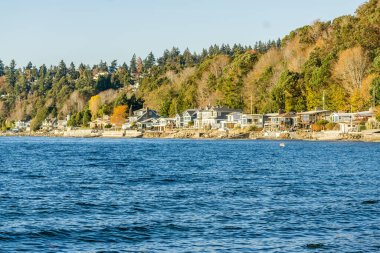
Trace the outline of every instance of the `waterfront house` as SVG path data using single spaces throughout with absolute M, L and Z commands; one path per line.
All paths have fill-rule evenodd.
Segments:
M 156 119 L 153 122 L 153 126 L 154 130 L 159 131 L 164 131 L 169 129 L 170 130 L 176 127 L 176 118 L 162 118 L 164 117 Z
M 90 128 L 95 129 L 103 129 L 107 126 L 111 125 L 110 118 L 110 116 L 106 115 L 105 114 L 102 118 L 98 118 L 90 122 Z
M 58 120 L 57 123 L 57 129 L 63 131 L 66 129 L 68 121 L 65 119 L 63 120 Z
M 197 118 L 197 114 L 198 110 L 196 109 L 188 109 L 181 114 L 177 114 L 175 118 L 176 123 L 176 127 L 179 128 L 185 127 L 186 128 L 191 126 L 194 124 L 194 120 Z
M 264 125 L 264 129 L 267 131 L 279 131 L 292 130 L 297 126 L 298 122 L 298 117 L 296 113 L 294 112 L 290 112 L 288 113 L 275 113 L 265 114 L 264 117 L 265 120 Z
M 241 112 L 232 112 L 227 115 L 227 120 L 225 120 L 221 121 L 221 128 L 224 129 L 232 129 L 236 127 L 236 126 L 240 126 L 241 122 L 242 114 Z
M 158 120 L 155 118 L 147 118 L 147 119 L 136 122 L 136 125 L 138 129 L 151 129 L 153 128 L 156 123 L 157 125 Z
M 335 112 L 330 115 L 330 121 L 334 123 L 349 123 L 353 121 L 354 119 L 354 113 L 345 113 Z
M 134 111 L 132 116 L 129 117 L 129 122 L 132 126 L 132 124 L 136 124 L 140 122 L 146 121 L 148 119 L 155 119 L 159 118 L 159 117 L 158 113 L 154 110 L 148 108 L 145 108 L 141 109 Z
M 58 126 L 58 122 L 57 118 L 48 118 L 44 120 L 42 124 L 41 129 L 46 131 L 50 131 L 57 128 Z
M 241 110 L 237 110 L 224 107 L 207 107 L 202 110 L 198 110 L 196 119 L 194 121 L 194 127 L 199 129 L 206 128 L 217 129 L 221 127 L 221 122 L 227 120 L 227 115 L 234 112 L 241 112 Z
M 242 128 L 253 126 L 259 128 L 263 128 L 264 126 L 264 115 L 260 114 L 242 114 L 240 124 Z
M 340 132 L 346 133 L 347 132 L 356 132 L 360 130 L 360 125 L 364 126 L 368 121 L 370 119 L 373 117 L 373 113 L 370 109 L 369 111 L 365 111 L 353 113 L 332 113 L 330 117 L 331 122 L 338 123 L 340 127 Z
M 302 112 L 296 114 L 299 116 L 298 123 L 300 127 L 306 129 L 310 129 L 312 125 L 322 120 L 329 120 L 332 113 L 331 111 L 327 110 L 323 110 L 315 109 L 317 110 Z
M 17 128 L 19 130 L 26 130 L 26 128 L 30 127 L 30 121 L 26 122 L 27 121 L 16 121 L 15 124 L 15 128 Z

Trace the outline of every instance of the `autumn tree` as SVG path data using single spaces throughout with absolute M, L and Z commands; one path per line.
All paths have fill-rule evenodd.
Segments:
M 92 118 L 93 119 L 95 119 L 97 117 L 98 111 L 101 105 L 102 104 L 101 99 L 99 95 L 94 95 L 96 96 L 92 96 L 89 101 L 89 108 L 91 112 Z
M 340 54 L 339 59 L 335 66 L 335 76 L 340 80 L 341 80 L 346 90 L 352 93 L 356 90 L 360 90 L 365 74 L 369 61 L 365 51 L 360 47 L 356 47 L 345 50 Z
M 113 111 L 113 113 L 110 119 L 112 124 L 113 124 L 119 127 L 124 123 L 127 117 L 128 106 L 126 105 L 119 105 L 121 106 L 116 106 Z
M 141 57 L 138 57 L 137 62 L 137 74 L 140 75 L 142 73 L 143 69 L 143 63 Z

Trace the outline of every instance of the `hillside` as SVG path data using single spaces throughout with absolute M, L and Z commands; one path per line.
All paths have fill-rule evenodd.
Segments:
M 114 106 L 126 105 L 130 108 L 137 109 L 143 106 L 154 108 L 162 115 L 171 116 L 186 109 L 210 105 L 223 105 L 233 108 L 240 108 L 247 112 L 273 112 L 283 109 L 287 111 L 302 111 L 322 107 L 336 111 L 362 110 L 380 102 L 380 0 L 371 0 L 358 8 L 354 16 L 349 15 L 340 17 L 328 22 L 318 21 L 291 32 L 280 41 L 264 43 L 260 42 L 252 46 L 230 45 L 212 46 L 199 54 L 186 50 L 182 53 L 176 48 L 165 51 L 163 55 L 157 59 L 151 53 L 143 60 L 134 56 L 128 64 L 118 65 L 116 61 L 109 64 L 102 62 L 92 67 L 82 64 L 76 67 L 71 63 L 68 67 L 62 60 L 58 66 L 35 66 L 31 63 L 19 69 L 13 60 L 9 66 L 4 66 L 0 60 L 0 122 L 3 128 L 10 127 L 12 121 L 32 119 L 32 128 L 37 129 L 46 117 L 64 118 L 67 114 L 74 115 L 71 125 L 87 125 L 91 118 L 112 113 Z M 95 106 L 88 105 L 91 98 L 97 101 Z

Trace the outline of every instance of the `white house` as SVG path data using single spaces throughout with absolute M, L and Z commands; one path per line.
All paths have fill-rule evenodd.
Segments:
M 224 107 L 206 107 L 206 108 L 197 112 L 197 116 L 195 120 L 194 121 L 194 127 L 197 128 L 207 128 L 216 129 L 221 127 L 221 122 L 227 120 L 227 115 L 234 112 L 241 112 L 241 110 L 237 110 Z

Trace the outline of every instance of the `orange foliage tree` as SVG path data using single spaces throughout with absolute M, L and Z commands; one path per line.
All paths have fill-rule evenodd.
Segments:
M 121 106 L 116 106 L 113 111 L 113 113 L 110 119 L 112 124 L 113 124 L 120 127 L 125 121 L 127 117 L 128 106 L 126 105 L 119 105 Z

